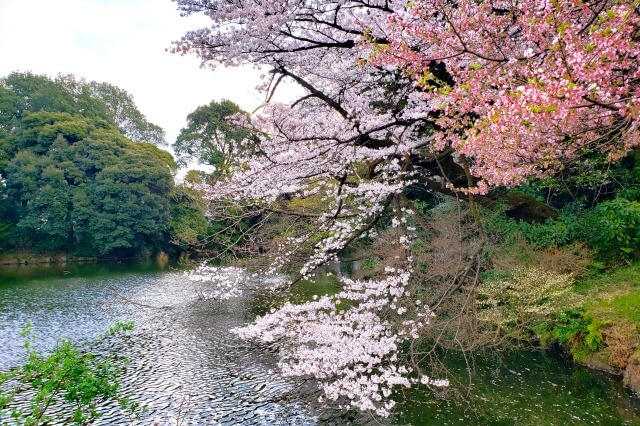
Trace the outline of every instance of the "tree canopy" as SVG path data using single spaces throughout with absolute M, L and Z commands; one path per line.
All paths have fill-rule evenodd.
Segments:
M 637 4 L 632 1 L 555 1 L 544 5 L 523 1 L 508 2 L 499 7 L 487 2 L 461 1 L 454 4 L 438 0 L 413 3 L 404 13 L 393 14 L 389 23 L 389 43 L 377 47 L 373 64 L 397 66 L 414 80 L 421 91 L 426 109 L 442 111 L 433 124 L 437 127 L 432 143 L 436 149 L 451 147 L 471 160 L 473 173 L 482 178 L 481 188 L 484 192 L 490 186 L 519 184 L 531 177 L 545 177 L 590 151 L 606 152 L 611 160 L 619 159 L 640 144 L 638 125 L 640 117 L 638 79 L 640 75 L 637 33 L 640 23 Z M 446 78 L 439 78 L 437 67 L 446 70 Z
M 187 126 L 181 130 L 173 146 L 178 160 L 182 166 L 194 161 L 206 165 L 214 166 L 218 173 L 229 166 L 232 159 L 238 154 L 236 150 L 241 142 L 249 136 L 248 130 L 244 126 L 234 124 L 232 120 L 237 119 L 236 115 L 248 117 L 247 113 L 241 110 L 239 106 L 227 99 L 220 102 L 213 101 L 207 105 L 199 106 L 187 116 Z
M 11 203 L 10 210 L 16 226 L 14 237 L 22 244 L 34 244 L 37 249 L 63 251 L 70 248 L 83 249 L 86 253 L 111 254 L 118 252 L 136 252 L 158 240 L 167 227 L 169 217 L 167 196 L 173 184 L 171 171 L 176 168 L 170 155 L 147 143 L 134 143 L 127 139 L 114 127 L 105 122 L 66 113 L 37 112 L 26 115 L 20 132 L 15 132 L 6 140 L 15 148 L 2 172 L 6 177 L 7 195 Z
M 204 219 L 201 208 L 185 206 L 179 212 L 173 205 L 175 201 L 173 176 L 178 167 L 171 155 L 150 142 L 162 143 L 165 133 L 157 126 L 146 121 L 126 92 L 107 83 L 85 82 L 68 75 L 52 80 L 44 76 L 14 73 L 0 81 L 0 174 L 3 178 L 2 197 L 0 208 L 0 242 L 4 247 L 88 255 L 127 256 L 159 250 L 168 246 L 169 240 L 186 235 L 193 238 L 190 222 L 200 230 Z M 190 216 L 190 220 L 176 231 L 174 224 L 184 222 L 182 215 Z
M 105 120 L 117 127 L 125 137 L 137 142 L 148 142 L 158 145 L 166 145 L 164 131 L 158 126 L 148 121 L 136 106 L 131 95 L 119 88 L 108 83 L 82 80 L 72 75 L 59 75 L 54 79 L 30 73 L 20 73 L 16 72 L 2 79 L 0 91 L 0 124 L 6 125 L 9 120 L 22 118 L 24 114 L 43 110 L 51 112 L 64 112 L 74 115 L 81 115 L 85 117 Z

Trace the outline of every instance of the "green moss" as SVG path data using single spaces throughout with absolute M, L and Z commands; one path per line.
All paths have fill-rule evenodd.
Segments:
M 615 324 L 624 323 L 640 327 L 640 262 L 606 272 L 580 282 L 573 290 L 586 296 L 584 307 L 589 315 Z
M 617 314 L 627 319 L 640 325 L 640 291 L 636 290 L 628 294 L 619 296 L 614 298 L 610 301 L 610 306 L 615 310 Z
M 625 286 L 629 286 L 637 291 L 640 289 L 640 261 L 633 264 L 613 270 L 608 270 L 597 275 L 581 281 L 576 284 L 575 291 L 581 294 L 589 293 L 595 290 L 599 290 L 605 292 L 617 289 Z

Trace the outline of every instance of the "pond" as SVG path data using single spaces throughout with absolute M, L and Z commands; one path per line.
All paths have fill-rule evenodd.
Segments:
M 147 424 L 242 424 L 275 425 L 351 424 L 444 425 L 495 424 L 576 425 L 585 424 L 640 425 L 640 400 L 623 388 L 619 378 L 577 366 L 545 353 L 527 351 L 475 358 L 472 376 L 468 377 L 464 362 L 456 353 L 442 353 L 444 360 L 454 377 L 472 382 L 471 392 L 460 401 L 435 397 L 424 389 L 413 389 L 396 396 L 398 405 L 393 417 L 384 420 L 312 406 L 310 396 L 291 391 L 294 384 L 277 373 L 275 353 L 248 344 L 229 333 L 229 329 L 249 322 L 265 309 L 265 301 L 257 295 L 248 295 L 225 301 L 203 301 L 198 295 L 207 291 L 207 284 L 190 282 L 181 271 L 169 266 L 151 262 L 143 264 L 100 264 L 42 268 L 25 268 L 0 271 L 0 371 L 18 365 L 25 360 L 20 334 L 26 323 L 31 323 L 38 349 L 51 349 L 59 338 L 67 338 L 96 352 L 128 358 L 121 377 L 122 389 L 147 408 L 140 421 L 132 421 L 112 402 L 106 401 L 99 409 L 105 414 L 96 424 L 112 425 Z M 118 321 L 133 321 L 136 328 L 125 337 L 98 344 L 91 342 Z

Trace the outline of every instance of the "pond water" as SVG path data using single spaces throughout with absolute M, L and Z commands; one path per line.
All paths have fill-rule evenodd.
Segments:
M 527 424 L 538 425 L 640 425 L 640 400 L 623 388 L 620 379 L 565 362 L 548 354 L 537 352 L 519 352 L 476 358 L 471 379 L 473 386 L 462 402 L 435 397 L 424 389 L 414 389 L 395 396 L 399 406 L 393 416 L 384 420 L 312 406 L 311 398 L 292 391 L 293 383 L 278 374 L 274 352 L 252 346 L 230 334 L 229 329 L 249 322 L 266 308 L 265 301 L 255 294 L 224 301 L 205 301 L 197 296 L 208 289 L 205 283 L 191 283 L 179 270 L 149 262 L 145 264 L 89 265 L 42 268 L 28 268 L 0 271 L 0 371 L 18 365 L 25 359 L 20 332 L 29 322 L 37 339 L 36 347 L 46 351 L 54 346 L 58 338 L 68 338 L 99 353 L 128 358 L 130 363 L 124 367 L 121 378 L 122 390 L 147 408 L 140 421 L 134 421 L 123 414 L 114 402 L 105 402 L 99 409 L 105 414 L 96 424 L 112 425 L 145 424 L 215 424 L 282 425 L 345 424 L 450 425 L 488 424 L 499 425 Z M 94 339 L 118 321 L 134 321 L 136 327 L 123 338 L 106 340 L 107 344 L 94 344 Z M 453 379 L 469 380 L 464 363 L 456 353 L 443 353 L 443 357 Z M 127 303 L 125 299 L 146 305 Z

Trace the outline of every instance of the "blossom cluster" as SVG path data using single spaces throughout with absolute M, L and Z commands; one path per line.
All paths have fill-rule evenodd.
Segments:
M 208 300 L 226 300 L 241 296 L 247 290 L 254 290 L 261 287 L 264 288 L 266 284 L 269 288 L 274 289 L 286 283 L 286 277 L 277 275 L 266 277 L 256 273 L 251 273 L 242 268 L 222 266 L 211 266 L 203 264 L 194 269 L 184 272 L 185 277 L 192 281 L 206 283 L 206 290 L 201 292 L 201 297 Z
M 343 278 L 344 289 L 336 295 L 316 297 L 311 301 L 301 304 L 286 303 L 278 309 L 258 318 L 253 324 L 232 330 L 239 336 L 267 344 L 279 343 L 281 369 L 285 375 L 299 377 L 312 377 L 318 380 L 323 394 L 319 401 L 338 401 L 341 405 L 365 411 L 372 411 L 381 416 L 388 416 L 395 403 L 387 399 L 396 387 L 409 387 L 418 382 L 432 386 L 448 386 L 447 380 L 431 379 L 425 376 L 418 377 L 412 369 L 399 362 L 398 350 L 405 334 L 416 334 L 420 328 L 427 326 L 433 313 L 425 306 L 417 305 L 412 317 L 398 324 L 385 319 L 385 315 L 405 294 L 410 275 L 409 271 L 389 269 L 386 277 L 373 280 L 354 280 Z M 398 309 L 397 313 L 401 316 L 408 310 Z
M 545 177 L 588 149 L 608 152 L 611 159 L 619 158 L 640 144 L 640 89 L 638 85 L 640 51 L 637 34 L 640 23 L 637 1 L 629 0 L 608 0 L 589 2 L 578 0 L 537 1 L 525 0 L 509 0 L 497 2 L 418 0 L 408 9 L 396 13 L 389 19 L 390 43 L 376 50 L 375 63 L 401 69 L 411 76 L 423 94 L 424 102 L 442 111 L 437 123 L 439 130 L 434 136 L 434 148 L 441 149 L 449 146 L 473 160 L 473 173 L 482 178 L 480 190 L 485 193 L 489 187 L 518 184 L 529 177 Z M 446 82 L 436 71 L 436 64 L 445 65 L 447 76 Z

